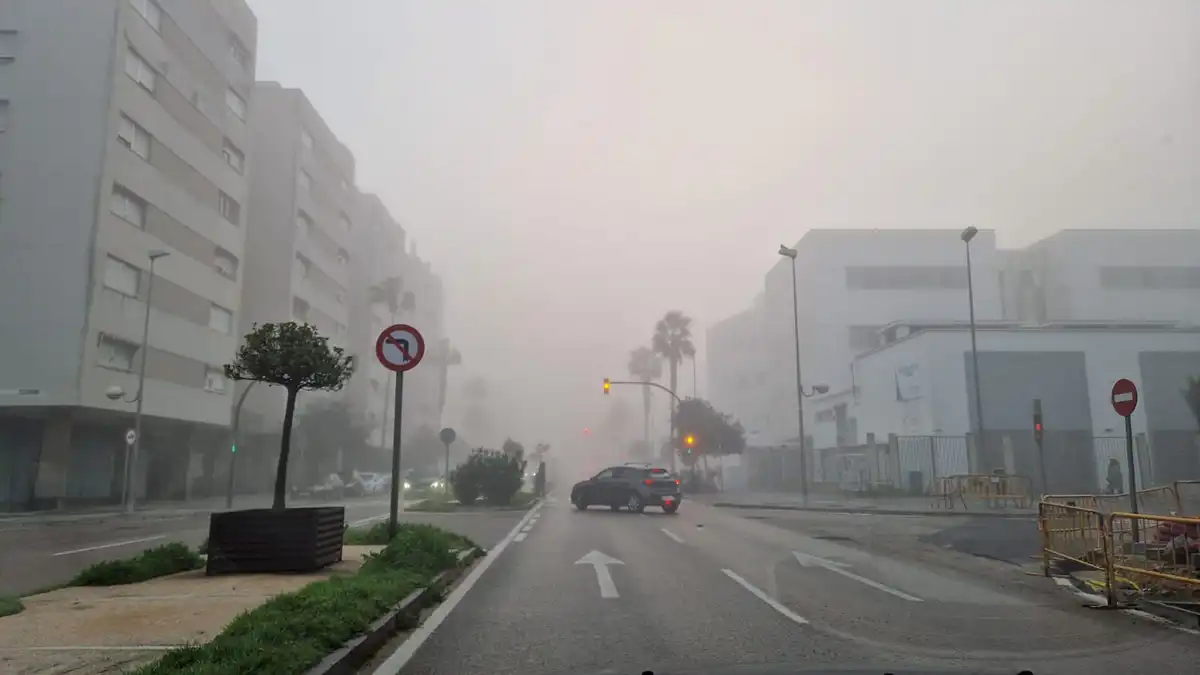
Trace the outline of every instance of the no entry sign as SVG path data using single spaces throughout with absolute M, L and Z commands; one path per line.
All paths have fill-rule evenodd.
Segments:
M 1121 378 L 1113 385 L 1111 395 L 1111 402 L 1114 409 L 1118 415 L 1127 418 L 1131 416 L 1136 409 L 1138 401 L 1138 391 L 1136 385 L 1129 379 Z

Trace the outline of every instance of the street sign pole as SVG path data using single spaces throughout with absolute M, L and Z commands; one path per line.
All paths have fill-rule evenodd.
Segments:
M 397 535 L 398 515 L 402 507 L 401 496 L 403 487 L 400 475 L 400 469 L 402 446 L 402 420 L 404 371 L 396 373 L 396 383 L 394 397 L 394 408 L 393 412 L 394 422 L 392 445 L 392 472 L 389 520 L 389 540 Z
M 402 454 L 402 421 L 404 373 L 419 364 L 425 354 L 425 342 L 420 332 L 412 326 L 405 324 L 396 324 L 383 330 L 377 338 L 376 347 L 377 358 L 384 367 L 396 373 L 393 423 L 391 487 L 389 519 L 389 538 L 394 538 L 397 531 L 399 513 L 403 510 L 402 496 L 403 490 L 400 467 Z
M 449 469 L 450 457 L 450 446 L 456 439 L 456 433 L 453 428 L 445 427 L 439 433 L 439 439 L 443 442 L 445 449 L 445 471 L 443 481 L 443 492 L 448 496 L 450 491 L 449 481 L 450 467 Z
M 1033 401 L 1034 432 L 1035 440 L 1037 446 L 1041 484 L 1041 495 L 1049 494 L 1049 490 L 1044 453 L 1044 440 L 1043 436 L 1044 432 L 1043 423 L 1042 403 L 1040 398 Z
M 1138 391 L 1136 386 L 1132 381 L 1123 378 L 1114 383 L 1111 394 L 1111 403 L 1117 414 L 1125 417 L 1126 448 L 1127 456 L 1128 488 L 1130 503 L 1130 513 L 1138 514 L 1137 484 L 1135 468 L 1136 464 L 1133 440 L 1132 421 L 1132 415 L 1136 409 L 1138 402 Z M 1132 542 L 1139 543 L 1139 531 L 1135 524 L 1132 528 Z

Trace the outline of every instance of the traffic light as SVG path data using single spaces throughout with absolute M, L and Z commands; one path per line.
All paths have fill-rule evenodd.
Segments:
M 1040 445 L 1043 440 L 1043 432 L 1044 434 L 1042 407 L 1040 399 L 1034 399 L 1033 404 L 1033 430 L 1035 441 Z
M 690 455 L 693 451 L 695 444 L 695 436 L 689 434 L 684 437 L 684 444 L 686 449 L 686 453 Z
M 231 444 L 231 454 L 234 453 L 236 453 L 236 444 Z
M 611 385 L 609 378 L 604 378 L 603 383 L 603 391 L 606 395 L 610 393 L 610 389 Z

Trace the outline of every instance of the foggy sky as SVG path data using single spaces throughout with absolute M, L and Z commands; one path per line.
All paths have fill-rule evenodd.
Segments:
M 1000 245 L 1015 246 L 1066 227 L 1196 227 L 1200 210 L 1200 3 L 1193 0 L 875 0 L 248 0 L 259 18 L 259 77 L 302 88 L 357 158 L 360 188 L 379 193 L 447 283 L 450 333 L 465 355 L 462 373 L 481 373 L 503 392 L 504 426 L 530 446 L 539 439 L 568 445 L 605 413 L 600 378 L 624 376 L 628 350 L 648 341 L 655 320 L 668 309 L 682 309 L 695 318 L 703 386 L 703 327 L 748 306 L 782 243 L 793 244 L 809 227 L 976 227 L 997 229 Z M 636 406 L 638 391 L 613 389 Z M 690 394 L 689 367 L 680 387 Z

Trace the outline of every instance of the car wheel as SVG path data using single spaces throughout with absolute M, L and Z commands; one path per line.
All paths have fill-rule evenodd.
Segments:
M 640 513 L 644 511 L 644 505 L 639 494 L 635 492 L 630 493 L 630 494 L 626 505 L 631 513 Z
M 579 511 L 583 511 L 587 509 L 588 505 L 584 495 L 580 493 L 573 501 L 575 506 Z
M 664 513 L 669 514 L 675 514 L 678 510 L 679 506 L 678 503 L 670 505 L 664 505 L 663 508 Z
M 614 512 L 618 511 L 621 507 L 622 506 L 620 503 L 615 502 L 611 504 L 610 505 L 610 509 Z

